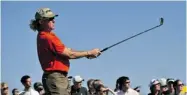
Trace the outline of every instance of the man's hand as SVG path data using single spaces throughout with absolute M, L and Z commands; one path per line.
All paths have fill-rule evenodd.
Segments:
M 87 52 L 89 54 L 86 56 L 89 60 L 90 59 L 96 58 L 101 54 L 100 49 L 96 48 L 97 49 L 93 49 Z

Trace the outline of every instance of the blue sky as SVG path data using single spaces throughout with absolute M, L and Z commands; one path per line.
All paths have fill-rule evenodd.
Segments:
M 56 27 L 55 32 L 66 46 L 78 50 L 89 50 L 95 48 L 99 48 L 101 49 L 114 43 L 159 24 L 159 18 L 162 17 L 166 20 L 163 26 L 128 41 L 105 52 L 97 59 L 89 60 L 85 58 L 71 61 L 71 66 L 69 74 L 73 76 L 80 75 L 86 80 L 90 78 L 99 78 L 109 87 L 114 88 L 116 79 L 121 76 L 128 76 L 131 81 L 131 86 L 134 87 L 138 85 L 142 85 L 141 91 L 145 93 L 149 92 L 148 85 L 151 79 L 156 78 L 163 78 L 161 77 L 180 79 L 184 81 L 186 80 L 185 73 L 186 66 L 185 55 L 186 51 L 185 44 L 186 20 L 185 15 L 185 2 L 135 2 L 129 2 L 125 1 L 121 2 L 58 2 L 51 1 L 47 2 L 20 2 L 2 2 L 2 24 L 1 41 L 2 45 L 1 52 L 1 76 L 1 81 L 4 81 L 8 83 L 11 90 L 14 88 L 19 88 L 19 90 L 23 90 L 23 85 L 19 82 L 22 76 L 27 74 L 31 76 L 33 82 L 41 81 L 42 71 L 38 60 L 36 48 L 36 38 L 37 32 L 33 32 L 29 27 L 30 20 L 34 18 L 34 15 L 37 10 L 42 7 L 50 7 L 54 12 L 60 14 L 56 19 Z M 86 87 L 86 81 L 82 84 Z

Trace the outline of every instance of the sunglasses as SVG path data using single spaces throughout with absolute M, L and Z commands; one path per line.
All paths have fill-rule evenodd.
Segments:
M 167 86 L 166 84 L 165 86 L 161 86 L 162 88 L 166 88 Z
M 178 86 L 183 86 L 185 84 L 178 84 Z
M 1 89 L 3 90 L 7 90 L 9 88 L 7 87 L 3 88 Z
M 46 19 L 49 21 L 55 20 L 54 19 L 54 17 L 50 18 Z

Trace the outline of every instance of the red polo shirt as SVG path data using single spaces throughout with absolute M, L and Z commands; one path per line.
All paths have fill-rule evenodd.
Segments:
M 48 32 L 42 31 L 38 33 L 37 38 L 37 50 L 40 63 L 43 70 L 44 71 L 52 71 L 56 70 L 59 71 L 63 71 L 68 72 L 69 68 L 70 65 L 69 60 L 67 57 L 63 57 L 63 58 L 59 56 L 56 56 L 56 54 L 60 54 L 64 52 L 65 46 L 60 40 L 53 32 Z

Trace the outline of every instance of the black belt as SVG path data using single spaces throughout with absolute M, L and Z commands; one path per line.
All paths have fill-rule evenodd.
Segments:
M 64 71 L 54 70 L 50 71 L 44 71 L 44 74 L 49 74 L 56 73 L 60 73 L 66 76 L 68 75 L 68 72 Z

